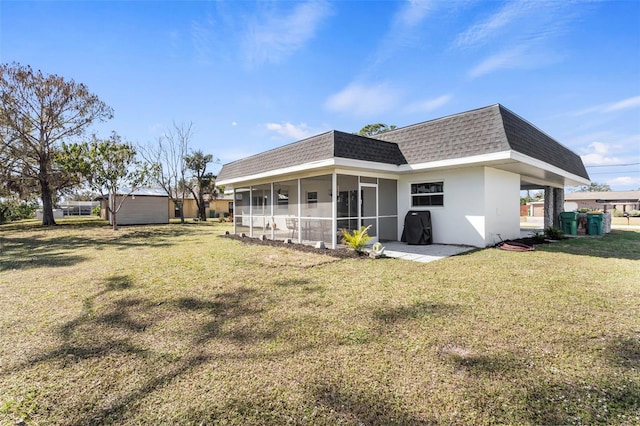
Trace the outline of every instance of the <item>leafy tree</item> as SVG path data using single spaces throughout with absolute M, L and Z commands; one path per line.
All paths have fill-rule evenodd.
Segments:
M 590 182 L 592 183 L 588 186 L 581 186 L 579 192 L 607 192 L 611 191 L 610 185 L 606 184 L 602 184 L 594 182 Z
M 520 198 L 520 205 L 525 205 L 530 202 L 535 201 L 539 201 L 543 199 L 545 194 L 541 191 L 534 191 L 532 195 L 530 190 L 527 190 L 527 195 L 523 197 L 522 195 Z
M 32 218 L 38 206 L 38 203 L 33 201 L 29 202 L 22 201 L 12 198 L 8 199 L 0 200 L 0 224 L 11 221 Z
M 131 143 L 124 141 L 117 133 L 113 132 L 109 139 L 101 140 L 94 135 L 90 143 L 63 144 L 62 150 L 57 159 L 67 172 L 78 174 L 86 179 L 92 189 L 99 192 L 108 194 L 108 201 L 107 210 L 111 215 L 113 229 L 117 230 L 117 214 L 128 195 L 148 182 L 153 173 L 153 169 L 145 163 L 136 160 L 136 151 Z
M 180 208 L 180 218 L 182 223 L 184 223 L 184 213 L 183 208 L 185 195 L 187 190 L 186 179 L 188 169 L 186 160 L 189 149 L 189 145 L 193 134 L 193 123 L 183 123 L 179 125 L 174 122 L 172 128 L 166 130 L 164 135 L 158 138 L 155 144 L 151 144 L 141 148 L 141 154 L 147 162 L 156 165 L 153 180 L 165 190 L 176 207 Z
M 35 71 L 30 67 L 15 63 L 0 65 L 0 172 L 3 182 L 4 191 L 17 194 L 22 198 L 26 198 L 31 194 L 39 193 L 42 200 L 43 214 L 42 225 L 55 225 L 53 214 L 53 201 L 58 191 L 78 184 L 75 176 L 64 172 L 55 162 L 55 158 L 63 142 L 68 141 L 83 134 L 88 126 L 95 121 L 103 121 L 113 116 L 112 109 L 90 92 L 85 85 L 56 75 L 46 75 L 39 71 Z
M 198 216 L 200 220 L 206 221 L 206 213 L 204 195 L 207 193 L 215 196 L 215 174 L 206 171 L 207 165 L 213 161 L 213 157 L 210 153 L 205 155 L 202 151 L 198 150 L 185 158 L 188 170 L 193 173 L 193 177 L 187 186 L 194 197 L 196 201 L 198 209 Z
M 396 129 L 396 125 L 389 125 L 382 123 L 377 123 L 373 124 L 369 124 L 364 126 L 358 133 L 358 135 L 368 137 L 372 136 L 392 130 Z

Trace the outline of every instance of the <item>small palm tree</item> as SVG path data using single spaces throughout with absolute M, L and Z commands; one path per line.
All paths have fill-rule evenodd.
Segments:
M 362 250 L 367 243 L 373 238 L 368 235 L 368 231 L 371 225 L 366 227 L 362 227 L 358 230 L 354 230 L 350 232 L 346 229 L 341 229 L 342 237 L 342 243 L 358 252 L 362 252 Z

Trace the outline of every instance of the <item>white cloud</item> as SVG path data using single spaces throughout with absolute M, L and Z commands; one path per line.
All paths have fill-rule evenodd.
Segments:
M 235 121 L 232 121 L 231 124 L 231 126 L 235 126 L 234 127 L 238 125 L 239 124 Z
M 532 69 L 544 67 L 563 59 L 564 55 L 559 49 L 559 44 L 553 41 L 570 30 L 571 26 L 578 18 L 581 12 L 572 1 L 561 2 L 547 1 L 521 1 L 517 2 L 509 2 L 494 13 L 460 33 L 451 44 L 454 49 L 474 48 L 474 52 L 483 50 L 491 52 L 468 72 L 469 77 L 474 78 L 504 69 Z
M 414 27 L 421 23 L 432 9 L 432 2 L 428 0 L 407 0 L 394 17 L 395 25 L 401 28 Z
M 500 69 L 517 68 L 522 62 L 525 56 L 522 47 L 518 47 L 513 49 L 500 52 L 489 57 L 471 69 L 468 74 L 471 78 L 479 77 Z
M 626 109 L 633 108 L 640 106 L 640 96 L 636 96 L 634 97 L 628 98 L 614 103 L 604 108 L 603 112 L 613 112 Z
M 587 153 L 580 156 L 586 166 L 592 166 L 615 165 L 624 163 L 624 159 L 615 156 L 615 152 L 622 148 L 618 145 L 614 145 L 597 142 L 593 142 L 588 147 Z
M 533 69 L 543 67 L 561 60 L 560 56 L 552 52 L 539 49 L 533 45 L 523 44 L 515 47 L 507 48 L 490 56 L 471 69 L 468 73 L 469 78 L 473 79 L 496 71 L 510 69 Z
M 214 21 L 210 18 L 209 18 L 203 22 L 195 21 L 192 22 L 190 31 L 192 44 L 197 58 L 200 62 L 209 63 L 211 54 L 211 48 L 214 42 L 214 35 L 213 31 Z
M 596 113 L 606 113 L 615 112 L 627 109 L 635 108 L 640 106 L 640 96 L 636 96 L 634 97 L 628 98 L 610 103 L 602 104 L 590 107 L 573 112 L 571 115 L 578 116 Z
M 292 54 L 303 47 L 315 34 L 323 20 L 330 15 L 331 11 L 330 5 L 323 1 L 296 3 L 292 12 L 288 15 L 276 14 L 258 16 L 249 26 L 247 33 L 248 62 L 253 65 L 269 62 L 275 63 Z
M 618 190 L 625 189 L 633 189 L 640 188 L 640 176 L 633 177 L 629 176 L 620 176 L 610 179 L 606 180 L 606 182 L 609 186 Z
M 335 112 L 352 114 L 356 116 L 370 116 L 386 112 L 394 108 L 398 104 L 399 96 L 398 92 L 387 84 L 383 83 L 378 85 L 366 86 L 359 84 L 351 84 L 339 92 L 330 96 L 325 103 L 325 107 L 330 110 Z
M 483 43 L 490 38 L 500 35 L 500 30 L 506 27 L 514 21 L 527 13 L 533 3 L 523 2 L 512 2 L 506 4 L 503 8 L 483 21 L 472 26 L 458 35 L 453 43 L 454 47 L 464 48 L 478 45 Z
M 450 102 L 453 97 L 451 94 L 446 94 L 440 96 L 436 98 L 415 102 L 407 106 L 405 110 L 412 113 L 419 112 L 430 112 Z
M 311 136 L 312 132 L 308 128 L 308 127 L 305 123 L 301 123 L 297 126 L 288 122 L 282 124 L 276 123 L 267 123 L 266 126 L 267 130 L 275 132 L 282 136 L 296 140 L 304 139 Z
M 421 31 L 420 24 L 422 24 L 436 6 L 442 4 L 431 0 L 409 0 L 399 4 L 401 5 L 391 19 L 390 27 L 386 34 L 382 37 L 373 56 L 373 67 L 388 60 L 392 57 L 397 54 L 399 50 L 424 45 L 425 39 Z

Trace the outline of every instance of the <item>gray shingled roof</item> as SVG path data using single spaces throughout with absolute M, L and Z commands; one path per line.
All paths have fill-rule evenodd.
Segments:
M 397 165 L 407 163 L 396 144 L 346 133 L 334 130 L 306 139 L 223 165 L 217 179 L 219 181 L 295 166 L 312 162 L 337 158 L 355 159 Z
M 374 139 L 337 131 L 332 131 L 224 165 L 218 177 L 218 181 L 226 180 L 332 158 L 344 158 L 399 165 L 431 162 L 513 150 L 552 165 L 581 177 L 589 179 L 580 157 L 522 118 L 497 103 L 491 106 L 417 124 L 376 135 Z
M 588 175 L 580 157 L 522 118 L 497 103 L 491 106 L 413 125 L 374 136 L 383 140 L 398 143 L 409 164 L 416 164 L 513 150 L 552 165 L 589 180 Z

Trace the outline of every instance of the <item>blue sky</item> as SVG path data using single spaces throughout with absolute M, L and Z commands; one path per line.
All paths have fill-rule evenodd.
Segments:
M 173 122 L 194 122 L 192 147 L 214 155 L 224 163 L 332 129 L 355 132 L 368 123 L 382 122 L 400 127 L 500 102 L 582 156 L 593 181 L 608 184 L 615 190 L 640 189 L 640 2 L 636 1 L 373 1 L 260 1 L 4 1 L 0 2 L 0 62 L 19 62 L 84 83 L 115 111 L 115 118 L 92 129 L 105 138 L 113 129 L 127 139 L 142 144 L 154 141 Z

